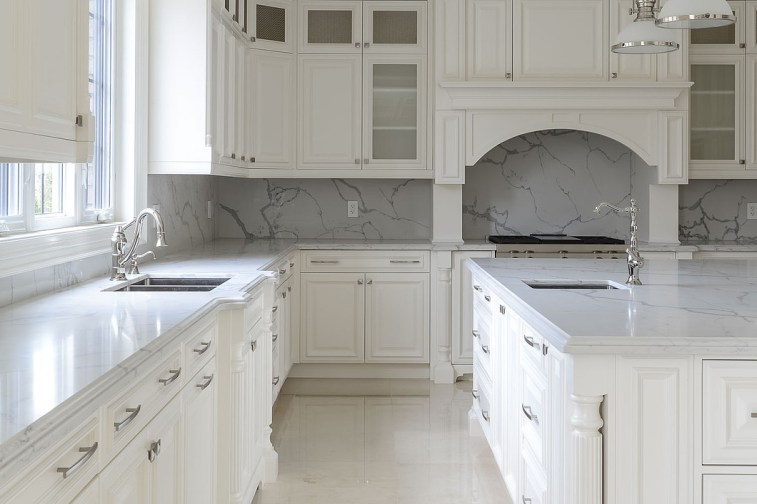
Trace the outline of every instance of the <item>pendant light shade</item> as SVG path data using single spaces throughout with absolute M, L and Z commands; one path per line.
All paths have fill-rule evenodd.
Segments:
M 658 26 L 666 28 L 684 28 L 689 29 L 717 27 L 735 23 L 736 18 L 726 0 L 668 0 L 661 10 L 656 22 Z
M 679 45 L 674 39 L 676 33 L 656 27 L 654 12 L 655 0 L 634 0 L 634 8 L 631 12 L 636 12 L 637 16 L 635 20 L 620 31 L 617 37 L 616 42 L 611 48 L 612 52 L 624 54 L 650 54 L 670 52 L 678 49 Z

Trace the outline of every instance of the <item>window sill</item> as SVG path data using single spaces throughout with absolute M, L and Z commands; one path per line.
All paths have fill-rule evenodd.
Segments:
M 110 252 L 110 238 L 117 223 L 112 223 L 81 226 L 28 233 L 0 236 L 0 278 L 18 274 Z

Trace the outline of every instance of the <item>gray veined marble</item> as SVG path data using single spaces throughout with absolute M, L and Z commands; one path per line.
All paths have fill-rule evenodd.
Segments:
M 679 234 L 681 242 L 704 241 L 734 241 L 742 243 L 757 243 L 757 220 L 747 220 L 747 203 L 757 202 L 757 180 L 695 180 L 679 188 Z
M 622 238 L 627 234 L 627 219 L 614 215 L 596 215 L 591 211 L 599 201 L 609 201 L 619 205 L 627 205 L 632 193 L 637 171 L 652 169 L 627 147 L 609 138 L 590 133 L 564 130 L 551 130 L 523 135 L 509 140 L 494 148 L 473 166 L 466 169 L 466 183 L 463 189 L 463 238 L 479 238 L 489 234 L 521 234 L 538 233 L 599 234 Z
M 427 239 L 431 237 L 431 182 L 427 180 L 356 180 L 352 179 L 250 180 L 221 179 L 220 184 L 218 235 L 222 237 L 323 239 Z M 359 218 L 347 218 L 347 201 L 358 201 Z

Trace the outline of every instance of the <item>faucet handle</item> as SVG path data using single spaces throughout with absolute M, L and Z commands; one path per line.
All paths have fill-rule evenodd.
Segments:
M 150 250 L 142 254 L 137 255 L 132 258 L 132 262 L 137 262 L 135 261 L 140 260 L 148 256 L 152 256 L 153 261 L 157 258 L 152 250 Z

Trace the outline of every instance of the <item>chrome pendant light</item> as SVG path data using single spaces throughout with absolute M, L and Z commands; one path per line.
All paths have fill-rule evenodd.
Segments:
M 656 25 L 665 28 L 683 28 L 690 29 L 719 27 L 735 23 L 736 18 L 726 0 L 668 0 L 661 10 Z
M 611 48 L 612 52 L 624 54 L 650 54 L 671 52 L 679 49 L 679 44 L 674 40 L 675 34 L 667 30 L 662 29 L 657 26 L 654 12 L 655 0 L 634 0 L 634 7 L 630 13 L 636 12 L 637 16 L 633 23 L 621 30 L 617 37 L 616 42 Z

